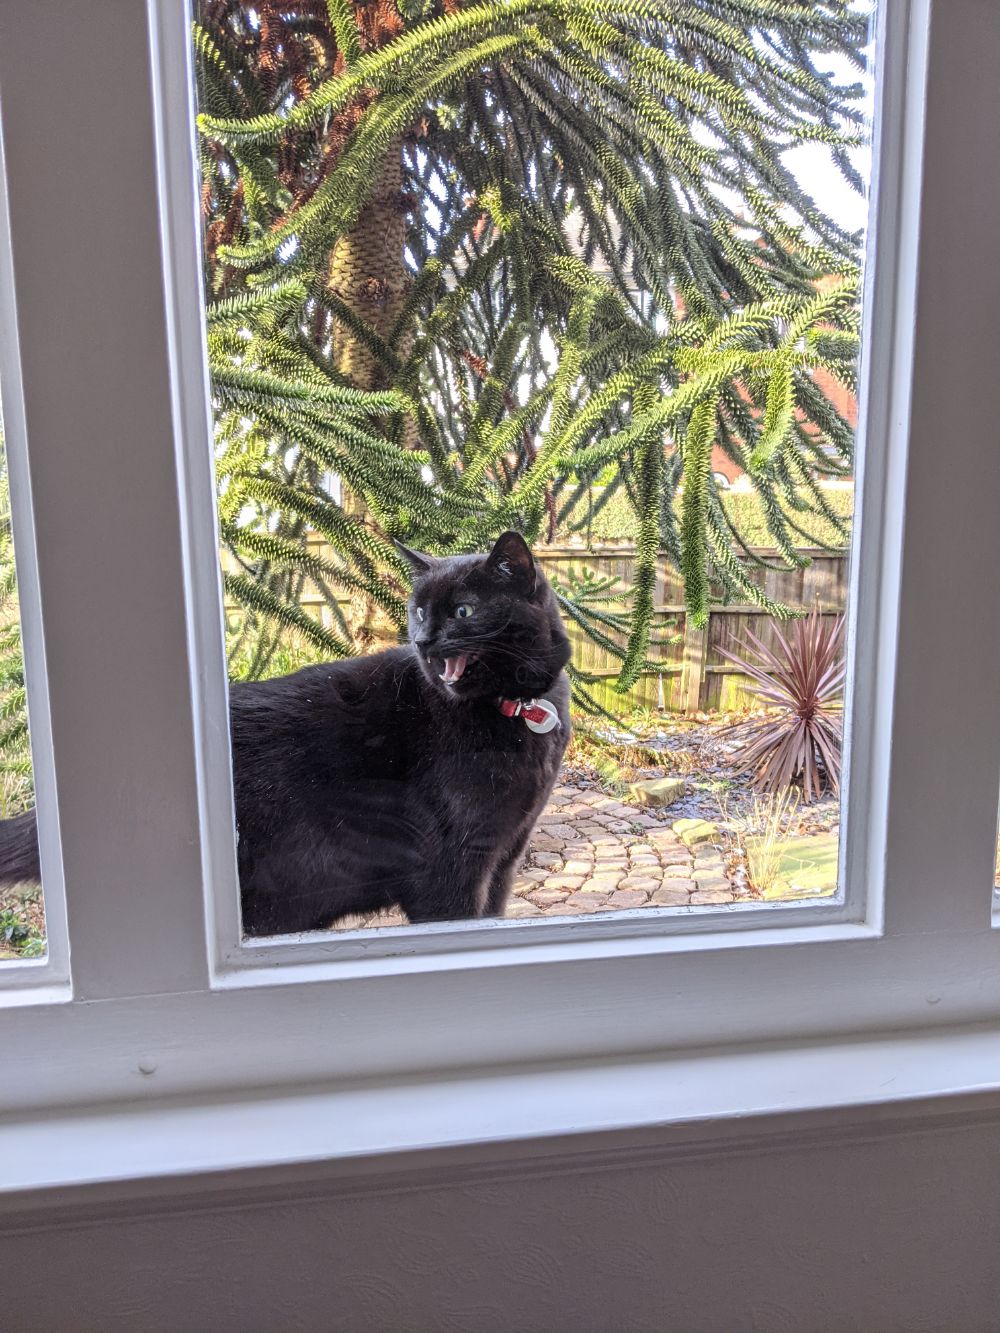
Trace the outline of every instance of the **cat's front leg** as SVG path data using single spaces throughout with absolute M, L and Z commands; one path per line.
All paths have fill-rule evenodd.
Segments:
M 443 855 L 435 860 L 401 904 L 411 922 L 421 922 L 476 919 L 485 915 L 489 885 L 489 861 L 486 853 L 477 849 L 464 849 L 458 856 Z
M 502 856 L 490 875 L 484 915 L 491 917 L 500 917 L 504 915 L 517 873 L 523 860 L 533 827 L 529 825 L 525 831 L 520 834 L 509 851 Z

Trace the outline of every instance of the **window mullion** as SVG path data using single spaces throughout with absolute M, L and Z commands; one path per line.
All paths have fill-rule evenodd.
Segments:
M 66 6 L 55 0 L 7 0 L 0 15 L 0 73 L 24 410 L 38 556 L 38 587 L 46 650 L 54 764 L 75 995 L 88 998 L 202 988 L 208 972 L 189 662 L 165 307 L 158 224 L 149 45 L 145 8 L 127 0 L 102 4 L 99 22 L 90 6 Z
M 3 125 L 0 113 L 0 406 L 10 491 L 11 527 L 14 536 L 18 611 L 21 626 L 24 674 L 29 708 L 33 787 L 41 812 L 38 819 L 39 856 L 44 886 L 46 953 L 44 964 L 0 969 L 0 988 L 23 998 L 29 982 L 44 987 L 55 981 L 65 993 L 69 964 L 51 732 L 33 520 L 16 315 L 16 301 L 7 204 L 7 186 L 3 147 Z
M 1000 325 L 997 321 L 996 219 L 1000 211 L 1000 178 L 988 165 L 996 159 L 1000 93 L 995 74 L 1000 57 L 1000 15 L 974 0 L 915 7 L 929 41 L 909 429 L 892 755 L 888 773 L 888 828 L 886 852 L 886 928 L 889 933 L 986 931 L 989 927 L 1000 734 L 1000 694 L 993 678 L 1000 655 L 1000 617 L 995 588 L 1000 559 L 1000 468 L 997 463 L 996 422 L 1000 407 Z

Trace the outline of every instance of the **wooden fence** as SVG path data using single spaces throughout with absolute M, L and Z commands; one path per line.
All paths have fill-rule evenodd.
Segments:
M 659 566 L 654 601 L 655 610 L 653 638 L 669 641 L 651 648 L 649 657 L 663 663 L 658 675 L 641 679 L 629 696 L 637 704 L 685 713 L 734 708 L 748 702 L 747 677 L 721 655 L 720 648 L 738 652 L 748 629 L 769 646 L 775 645 L 774 620 L 755 606 L 743 604 L 713 605 L 708 625 L 700 630 L 688 621 L 683 602 L 683 585 L 677 573 L 663 557 Z M 801 570 L 755 568 L 753 578 L 771 599 L 797 610 L 817 607 L 822 615 L 842 614 L 847 602 L 847 554 L 813 550 L 801 552 L 812 562 Z M 604 545 L 585 552 L 578 547 L 544 548 L 536 555 L 549 576 L 565 579 L 571 569 L 580 575 L 589 569 L 598 575 L 615 575 L 626 588 L 631 585 L 634 567 L 634 548 Z M 617 667 L 613 659 L 577 626 L 568 626 L 573 647 L 573 660 L 579 668 L 610 682 L 593 690 L 597 698 L 612 709 L 621 709 L 624 699 L 612 689 Z M 775 552 L 762 551 L 755 553 L 775 564 L 779 561 Z
M 775 643 L 773 619 L 755 606 L 745 604 L 713 605 L 708 625 L 700 630 L 690 624 L 685 612 L 681 579 L 665 558 L 660 561 L 655 593 L 654 638 L 664 641 L 650 650 L 649 657 L 662 665 L 656 675 L 643 678 L 626 697 L 615 692 L 613 684 L 618 669 L 614 658 L 588 637 L 580 627 L 568 623 L 575 665 L 599 679 L 591 691 L 604 705 L 617 712 L 630 703 L 685 713 L 736 708 L 750 701 L 746 677 L 721 655 L 720 648 L 738 652 L 748 629 L 769 646 Z M 818 550 L 802 551 L 811 561 L 804 569 L 758 568 L 751 574 L 771 599 L 795 609 L 818 608 L 822 615 L 840 615 L 846 606 L 848 570 L 847 554 Z M 565 581 L 571 572 L 582 575 L 588 570 L 599 576 L 614 575 L 624 588 L 631 586 L 635 557 L 633 546 L 609 545 L 584 549 L 578 546 L 549 546 L 535 552 L 547 575 Z M 318 589 L 307 586 L 300 600 L 304 611 L 329 624 L 330 614 Z M 755 553 L 777 565 L 778 559 L 773 550 Z M 315 554 L 326 554 L 317 541 Z

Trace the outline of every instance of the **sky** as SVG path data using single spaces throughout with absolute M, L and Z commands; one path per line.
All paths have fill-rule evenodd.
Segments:
M 803 187 L 836 222 L 851 231 L 867 227 L 868 199 L 860 195 L 846 182 L 833 161 L 828 150 L 818 144 L 803 144 L 784 153 L 784 161 Z M 830 72 L 843 84 L 861 82 L 865 88 L 865 110 L 870 136 L 874 107 L 874 41 L 868 49 L 869 67 L 862 76 L 846 59 L 831 56 L 824 62 L 819 62 L 824 72 Z M 871 179 L 871 152 L 869 148 L 851 150 L 850 158 L 866 184 Z M 872 7 L 870 3 L 863 3 L 858 6 L 868 11 Z
M 852 232 L 866 227 L 869 201 L 846 182 L 825 148 L 817 144 L 804 144 L 785 153 L 784 161 L 803 187 L 823 210 L 840 225 Z M 870 180 L 870 151 L 857 150 L 851 154 L 855 166 L 866 181 Z

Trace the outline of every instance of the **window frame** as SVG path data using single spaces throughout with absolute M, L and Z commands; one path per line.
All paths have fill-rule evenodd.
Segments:
M 881 659 L 848 692 L 845 702 L 845 770 L 849 775 L 841 822 L 839 889 L 832 899 L 807 903 L 748 903 L 702 907 L 608 912 L 574 920 L 461 922 L 253 939 L 241 939 L 238 882 L 231 834 L 234 818 L 228 757 L 201 744 L 200 784 L 213 869 L 208 886 L 213 976 L 218 980 L 239 979 L 273 967 L 303 967 L 401 955 L 423 956 L 566 943 L 586 932 L 587 941 L 726 932 L 866 921 L 867 901 L 881 897 L 881 885 L 846 869 L 868 859 L 864 847 L 877 835 L 867 819 L 873 805 L 869 782 L 879 763 L 875 751 L 887 744 L 887 716 L 853 743 L 855 717 L 879 717 L 873 682 L 892 672 L 891 643 L 885 643 Z M 201 277 L 199 191 L 192 135 L 196 106 L 193 64 L 186 26 L 177 21 L 175 0 L 155 8 L 154 74 L 159 181 L 168 282 L 174 385 L 184 384 L 183 396 L 175 390 L 182 491 L 194 521 L 185 572 L 190 613 L 200 661 L 211 682 L 204 705 L 205 725 L 214 736 L 228 723 L 227 705 L 214 685 L 224 675 L 224 645 L 220 636 L 219 536 L 214 507 L 210 396 Z M 898 556 L 884 550 L 873 561 L 852 559 L 848 603 L 848 679 L 855 681 L 855 622 L 872 619 L 895 578 Z M 865 331 L 864 364 L 887 365 L 893 329 L 878 325 Z M 885 477 L 879 474 L 868 488 L 868 510 L 857 526 L 881 530 Z M 879 33 L 879 42 L 900 43 L 903 26 Z M 858 457 L 864 459 L 865 417 L 857 441 Z M 205 512 L 206 495 L 212 504 L 211 520 Z
M 46 687 L 45 648 L 41 614 L 33 517 L 31 482 L 20 375 L 20 363 L 6 187 L 6 171 L 3 137 L 0 131 L 0 420 L 7 462 L 19 611 L 21 624 L 33 778 L 40 811 L 38 818 L 39 854 L 42 871 L 46 917 L 46 953 L 42 958 L 21 960 L 14 966 L 0 967 L 0 994 L 6 1003 L 37 1002 L 40 998 L 59 999 L 68 993 L 70 973 L 67 930 L 51 736 L 51 722 Z
M 10 0 L 0 19 L 0 85 L 8 143 L 10 292 L 2 311 L 18 333 L 24 418 L 14 449 L 30 468 L 32 526 L 18 522 L 19 570 L 37 568 L 38 617 L 26 619 L 36 771 L 51 759 L 52 852 L 61 847 L 65 883 L 46 881 L 46 906 L 70 922 L 72 998 L 11 989 L 0 995 L 0 1035 L 9 1065 L 32 1076 L 0 1091 L 4 1110 L 329 1081 L 410 1078 L 438 1071 L 778 1041 L 811 1042 L 850 1032 L 992 1020 L 1000 1014 L 1000 942 L 989 921 L 1000 733 L 1000 700 L 924 698 L 907 665 L 916 656 L 932 679 L 948 667 L 944 632 L 963 627 L 971 658 L 997 659 L 1000 630 L 960 580 L 971 561 L 994 567 L 1000 546 L 988 523 L 1000 504 L 1000 479 L 988 449 L 996 344 L 986 283 L 927 245 L 950 235 L 949 184 L 975 192 L 960 258 L 989 257 L 1000 186 L 974 176 L 990 136 L 970 87 L 1000 56 L 1000 24 L 967 0 L 945 9 L 926 0 L 882 0 L 879 145 L 866 305 L 862 438 L 883 442 L 866 457 L 851 594 L 851 678 L 846 707 L 850 777 L 840 903 L 616 915 L 615 920 L 454 926 L 234 945 L 235 874 L 221 611 L 189 122 L 190 57 L 184 0 L 149 0 L 146 16 L 129 0 L 109 0 L 99 35 L 55 0 Z M 48 144 L 52 163 L 98 207 L 84 227 L 88 265 L 68 266 L 61 249 L 80 242 L 69 219 L 56 217 L 54 184 L 34 182 L 37 150 Z M 67 405 L 46 394 L 52 334 L 37 313 L 46 293 L 62 301 L 72 293 L 54 343 Z M 118 227 L 105 202 L 124 165 L 140 224 Z M 67 367 L 68 349 L 88 334 L 108 339 L 118 360 Z M 104 572 L 87 605 L 78 604 L 69 572 L 74 556 Z M 67 144 L 56 144 L 66 87 L 90 98 Z M 94 428 L 87 465 L 67 466 L 78 415 Z M 971 337 L 944 357 L 945 396 L 940 390 L 941 339 L 963 319 Z M 155 586 L 158 633 L 134 598 L 140 575 Z M 937 444 L 944 395 L 955 440 L 944 460 Z M 93 645 L 110 635 L 118 652 L 104 679 Z M 45 68 L 32 67 L 37 31 L 48 22 Z M 87 755 L 97 753 L 110 790 L 95 790 Z M 120 335 L 137 308 L 145 312 L 141 336 Z M 103 121 L 118 124 L 114 145 L 93 139 Z M 36 723 L 40 699 L 48 702 L 52 736 Z M 142 688 L 170 704 L 142 711 Z M 143 450 L 130 449 L 136 419 L 144 422 Z M 926 743 L 937 746 L 942 768 L 927 764 Z M 117 700 L 129 724 L 113 728 Z M 141 552 L 154 533 L 156 561 Z M 124 512 L 114 486 L 134 500 Z M 72 526 L 81 504 L 90 524 Z
M 893 672 L 891 639 L 879 643 L 880 654 L 863 675 L 856 671 L 857 623 L 873 623 L 898 579 L 898 551 L 870 548 L 865 558 L 852 559 L 848 605 L 848 690 L 845 702 L 845 769 L 849 775 L 842 819 L 838 894 L 831 900 L 810 903 L 758 904 L 617 912 L 558 922 L 517 921 L 465 922 L 350 932 L 313 932 L 304 937 L 241 940 L 236 869 L 229 833 L 233 823 L 229 764 L 217 753 L 203 765 L 201 776 L 214 865 L 209 891 L 213 974 L 218 978 L 238 977 L 262 969 L 347 962 L 376 955 L 416 954 L 427 957 L 458 951 L 558 944 L 586 932 L 587 941 L 821 925 L 865 921 L 883 892 L 866 849 L 878 836 L 871 783 L 889 739 L 886 700 L 876 697 L 877 684 Z M 211 420 L 200 275 L 199 193 L 191 135 L 195 106 L 193 69 L 187 34 L 168 5 L 160 5 L 155 65 L 160 198 L 172 202 L 163 215 L 165 257 L 181 281 L 170 281 L 174 383 L 185 384 L 185 399 L 176 409 L 183 458 L 182 481 L 188 511 L 201 517 L 199 545 L 190 550 L 186 571 L 189 604 L 201 645 L 200 658 L 213 680 L 223 672 L 224 650 L 219 633 L 219 570 L 211 558 L 218 545 L 217 522 L 204 517 L 205 496 L 212 496 L 211 448 L 203 436 Z M 864 332 L 862 415 L 857 441 L 859 531 L 882 532 L 889 470 L 875 470 L 863 494 L 860 486 L 871 420 L 863 404 L 881 405 L 867 390 L 867 378 L 882 376 L 892 354 L 896 331 L 890 321 L 868 320 Z M 901 46 L 906 26 L 886 8 L 877 47 Z M 900 171 L 893 141 L 872 153 L 894 180 Z M 217 732 L 227 714 L 215 690 L 205 704 Z M 873 297 L 877 266 L 869 264 L 866 302 Z M 855 743 L 857 717 L 875 719 Z M 901 50 L 892 52 L 893 67 L 903 64 Z M 879 79 L 878 102 L 887 94 Z

